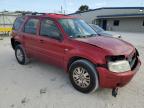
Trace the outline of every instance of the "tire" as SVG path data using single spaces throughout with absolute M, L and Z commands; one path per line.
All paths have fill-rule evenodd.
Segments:
M 27 56 L 25 51 L 23 47 L 21 46 L 23 45 L 17 45 L 15 48 L 15 55 L 17 60 L 19 64 L 24 65 L 28 64 L 30 60 L 29 59 Z
M 98 75 L 94 66 L 91 62 L 87 61 L 88 60 L 80 59 L 82 60 L 78 60 L 72 63 L 69 70 L 69 77 L 72 84 L 74 88 L 83 93 L 88 93 L 96 91 L 99 87 L 99 84 Z

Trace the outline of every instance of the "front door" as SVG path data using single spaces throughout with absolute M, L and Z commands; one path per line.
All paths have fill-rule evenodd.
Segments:
M 58 66 L 63 67 L 64 63 L 64 42 L 62 40 L 62 36 L 59 29 L 58 28 L 55 22 L 51 20 L 47 19 L 42 19 L 39 32 L 39 35 L 37 39 L 38 46 L 39 52 L 39 58 L 45 61 L 47 61 Z

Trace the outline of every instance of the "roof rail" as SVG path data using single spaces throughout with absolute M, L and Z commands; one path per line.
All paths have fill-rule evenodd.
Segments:
M 50 14 L 60 15 L 64 15 L 66 14 L 58 13 L 47 13 Z
M 32 15 L 45 15 L 47 13 L 41 13 L 36 12 L 32 13 Z
M 50 14 L 57 14 L 62 15 L 64 14 L 58 13 L 47 13 Z
M 33 12 L 21 12 L 22 16 L 29 15 L 45 15 L 47 13 L 43 13 Z

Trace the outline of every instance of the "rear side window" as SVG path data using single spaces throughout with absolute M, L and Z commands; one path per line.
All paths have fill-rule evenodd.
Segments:
M 39 20 L 37 19 L 29 19 L 26 23 L 24 27 L 24 32 L 27 33 L 32 34 L 36 34 L 37 27 Z
M 22 17 L 18 17 L 15 21 L 13 26 L 13 30 L 14 30 L 18 31 L 20 27 L 24 21 L 24 18 Z

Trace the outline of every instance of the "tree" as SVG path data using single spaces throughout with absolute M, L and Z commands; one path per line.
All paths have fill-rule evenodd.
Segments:
M 83 12 L 89 10 L 89 7 L 86 5 L 81 5 L 77 12 Z

